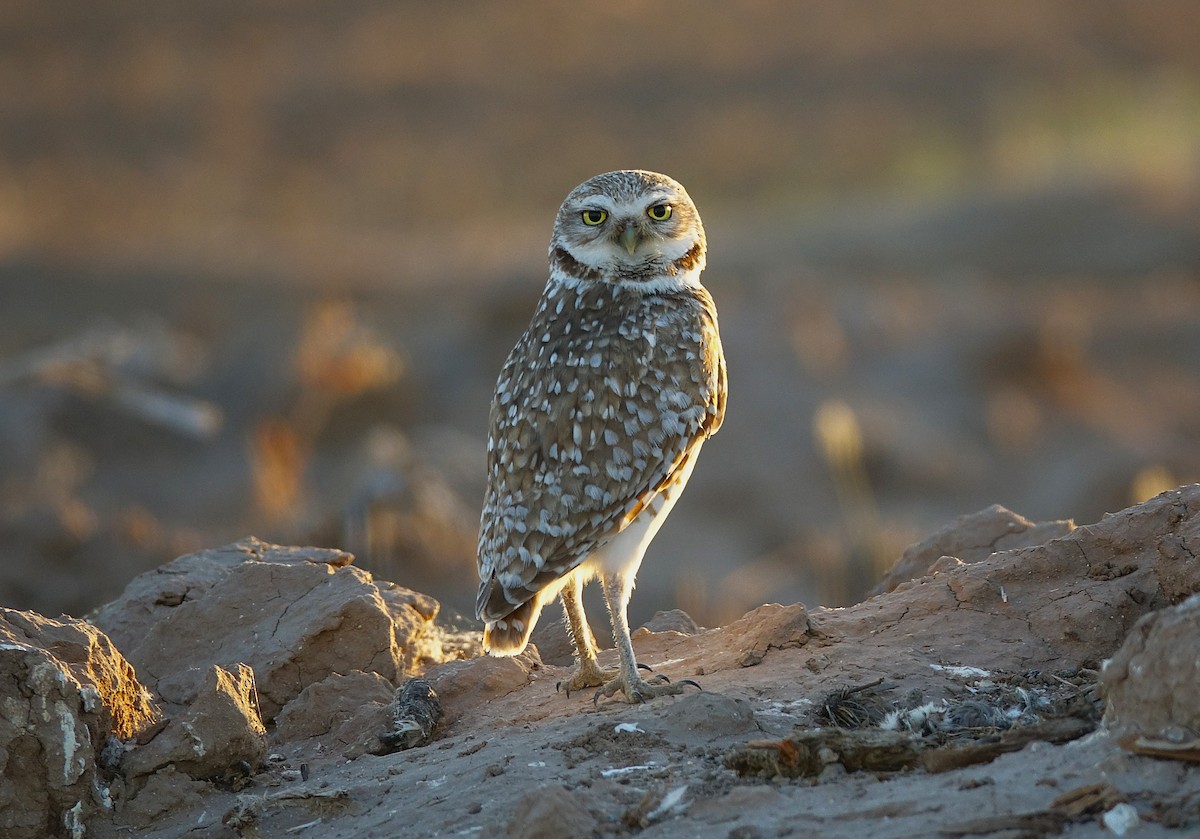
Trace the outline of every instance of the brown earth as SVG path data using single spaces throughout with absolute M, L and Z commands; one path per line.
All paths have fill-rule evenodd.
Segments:
M 477 636 L 440 627 L 431 599 L 371 580 L 337 551 L 276 547 L 253 540 L 181 558 L 137 579 L 94 619 L 128 641 L 128 658 L 164 715 L 160 722 L 139 691 L 100 688 L 113 682 L 82 674 L 129 669 L 97 628 L 9 611 L 10 639 L 0 647 L 7 676 L 0 731 L 6 789 L 24 777 L 42 786 L 6 799 L 1 825 L 12 837 L 63 835 L 82 825 L 89 837 L 278 836 L 560 836 L 764 836 L 1099 835 L 1137 827 L 1139 837 L 1200 828 L 1200 707 L 1189 657 L 1200 647 L 1193 594 L 1200 592 L 1200 485 L 1193 484 L 1082 527 L 1028 521 L 992 506 L 940 532 L 924 545 L 978 545 L 1014 528 L 1046 537 L 940 558 L 917 576 L 854 606 L 837 609 L 765 604 L 726 626 L 701 630 L 676 613 L 634 633 L 639 660 L 672 677 L 696 679 L 703 689 L 640 706 L 555 690 L 570 668 L 544 662 L 534 648 L 512 659 L 477 658 Z M 416 674 L 432 685 L 444 711 L 429 743 L 396 752 L 385 731 L 402 723 L 394 692 Z M 72 772 L 60 775 L 63 742 L 77 744 Z M 64 647 L 63 632 L 96 640 Z M 62 677 L 33 678 L 30 655 L 39 667 Z M 333 617 L 319 604 L 342 602 Z

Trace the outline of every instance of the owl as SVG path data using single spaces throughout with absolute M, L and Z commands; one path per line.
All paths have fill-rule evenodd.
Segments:
M 502 366 L 491 407 L 487 443 L 487 486 L 478 539 L 478 617 L 485 622 L 484 649 L 497 656 L 515 655 L 523 650 L 544 606 L 558 596 L 563 604 L 568 631 L 576 648 L 578 668 L 565 685 L 568 691 L 596 686 L 595 698 L 619 693 L 631 704 L 684 689 L 664 676 L 642 679 L 632 646 L 626 611 L 643 554 L 685 488 L 704 441 L 721 427 L 726 405 L 726 372 L 714 302 L 699 280 L 706 261 L 706 240 L 700 217 L 685 189 L 670 177 L 648 171 L 628 170 L 597 175 L 569 192 L 558 212 L 549 249 L 549 278 L 530 323 Z M 602 670 L 581 599 L 582 587 L 594 578 L 600 581 L 619 658 L 617 671 Z

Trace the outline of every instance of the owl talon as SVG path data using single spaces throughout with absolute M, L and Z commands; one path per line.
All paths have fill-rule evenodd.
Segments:
M 617 675 L 616 670 L 602 670 L 595 663 L 593 659 L 582 664 L 570 679 L 561 680 L 556 683 L 556 693 L 564 693 L 568 699 L 573 692 L 591 687 L 608 685 Z
M 629 704 L 641 704 L 658 697 L 668 695 L 678 695 L 683 693 L 685 682 L 673 684 L 664 676 L 660 674 L 648 681 L 636 679 L 631 683 L 627 683 L 623 678 L 619 677 L 597 689 L 593 697 L 593 704 L 598 707 L 598 701 L 601 695 L 611 699 L 618 692 L 622 692 Z M 685 681 L 698 687 L 693 681 Z
M 684 679 L 679 682 L 680 685 L 688 685 L 692 686 L 701 691 L 703 691 L 703 687 L 695 681 L 690 679 Z

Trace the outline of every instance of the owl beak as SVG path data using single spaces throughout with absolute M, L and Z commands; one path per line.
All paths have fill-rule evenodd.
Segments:
M 620 236 L 620 243 L 632 257 L 640 243 L 640 232 L 636 224 L 630 223 L 623 230 Z

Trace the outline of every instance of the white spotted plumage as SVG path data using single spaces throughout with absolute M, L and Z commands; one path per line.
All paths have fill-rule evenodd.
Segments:
M 478 558 L 481 583 L 476 612 L 486 623 L 484 645 L 492 654 L 509 655 L 522 651 L 544 605 L 561 593 L 581 666 L 569 686 L 599 685 L 609 695 L 620 689 L 631 702 L 674 691 L 674 686 L 642 681 L 637 674 L 625 612 L 633 580 L 647 547 L 686 484 L 703 441 L 720 427 L 725 409 L 726 378 L 714 303 L 698 280 L 705 263 L 705 238 L 701 221 L 683 186 L 660 174 L 629 170 L 598 175 L 570 192 L 558 213 L 550 246 L 550 277 L 530 324 L 503 365 L 493 401 L 488 439 L 488 489 L 481 518 Z M 598 670 L 593 639 L 577 599 L 582 584 L 597 575 L 602 582 L 622 663 L 616 675 Z

